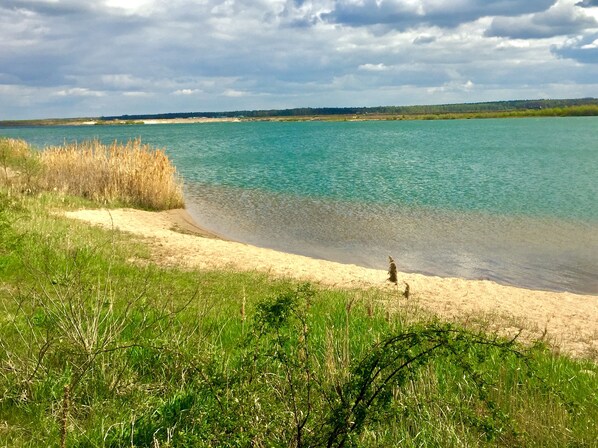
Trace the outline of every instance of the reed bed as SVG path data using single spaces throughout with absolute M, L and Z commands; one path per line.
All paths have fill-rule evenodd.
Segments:
M 62 146 L 50 147 L 41 153 L 41 159 L 44 169 L 42 184 L 46 189 L 56 189 L 66 193 L 81 196 L 98 202 L 140 207 L 153 210 L 160 210 L 184 207 L 182 183 L 174 167 L 162 149 L 153 149 L 138 138 L 122 144 L 116 142 L 107 146 L 97 140 L 68 144 Z

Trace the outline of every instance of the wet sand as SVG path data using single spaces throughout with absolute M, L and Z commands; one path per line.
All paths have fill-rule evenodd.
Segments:
M 406 282 L 410 285 L 411 300 L 424 310 L 446 319 L 482 323 L 484 328 L 510 335 L 523 328 L 525 338 L 534 339 L 544 334 L 554 349 L 573 355 L 598 359 L 598 296 L 576 294 L 565 292 L 538 291 L 502 285 L 488 280 L 470 280 L 399 273 L 399 286 Z M 192 269 L 230 269 L 261 272 L 274 276 L 314 282 L 326 286 L 363 289 L 380 288 L 391 290 L 395 287 L 387 281 L 387 271 L 339 263 L 280 252 L 223 239 L 198 227 L 184 209 L 162 212 L 151 212 L 129 209 L 112 210 L 83 210 L 64 213 L 67 217 L 134 234 L 146 239 L 151 248 L 155 262 L 167 265 L 174 265 Z

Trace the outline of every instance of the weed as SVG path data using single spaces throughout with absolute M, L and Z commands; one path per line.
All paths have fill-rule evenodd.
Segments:
M 390 255 L 389 258 L 389 268 L 388 272 L 389 276 L 388 281 L 395 284 L 396 285 L 398 284 L 397 269 L 397 268 L 396 264 L 394 260 Z

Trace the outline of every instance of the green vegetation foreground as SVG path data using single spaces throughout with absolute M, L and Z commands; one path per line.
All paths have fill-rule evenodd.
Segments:
M 264 275 L 221 271 L 190 271 L 157 267 L 150 261 L 146 245 L 123 233 L 101 230 L 63 219 L 51 211 L 94 205 L 87 200 L 45 187 L 41 179 L 48 168 L 19 142 L 0 140 L 0 366 L 0 445 L 92 447 L 219 446 L 594 446 L 598 416 L 598 369 L 592 361 L 574 360 L 550 352 L 540 343 L 529 346 L 426 318 L 405 305 L 399 313 L 387 314 L 387 303 L 404 300 L 384 291 L 343 291 L 271 279 Z M 101 201 L 120 205 L 120 197 Z

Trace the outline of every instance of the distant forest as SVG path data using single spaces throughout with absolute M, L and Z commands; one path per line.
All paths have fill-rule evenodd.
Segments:
M 107 116 L 101 117 L 101 120 L 136 120 L 159 119 L 178 119 L 203 117 L 210 118 L 254 118 L 287 117 L 323 116 L 334 115 L 401 115 L 408 116 L 433 115 L 495 113 L 503 113 L 523 111 L 566 108 L 584 106 L 598 106 L 598 98 L 583 98 L 581 99 L 529 100 L 522 100 L 453 104 L 405 106 L 355 107 L 296 108 L 292 109 L 251 110 L 220 112 L 195 112 Z M 593 113 L 584 113 L 585 116 Z M 597 110 L 591 107 L 591 111 Z

